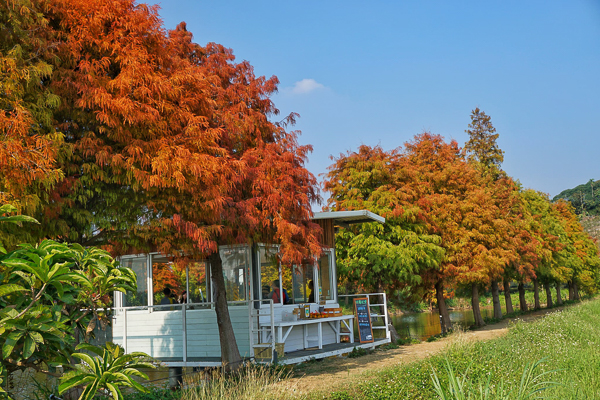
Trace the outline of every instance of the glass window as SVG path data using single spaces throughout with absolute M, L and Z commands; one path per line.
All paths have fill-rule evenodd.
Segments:
M 318 265 L 319 277 L 319 290 L 320 300 L 333 300 L 334 292 L 333 278 L 332 263 L 332 257 L 330 252 L 324 252 L 319 259 Z
M 249 283 L 248 279 L 250 270 L 250 261 L 248 251 L 248 247 L 237 247 L 233 248 L 224 248 L 220 249 L 224 279 L 226 288 L 226 295 L 227 301 L 243 301 L 248 299 L 249 287 Z
M 307 262 L 300 265 L 294 265 L 292 277 L 293 277 L 293 299 L 295 303 L 315 303 L 314 294 L 313 281 L 314 277 L 313 273 L 314 269 L 312 263 Z
M 188 272 L 189 282 L 187 299 L 188 303 L 201 303 L 210 301 L 208 279 L 207 262 L 199 262 L 193 261 L 188 264 Z
M 147 267 L 147 258 L 145 255 L 140 257 L 133 257 L 122 259 L 120 261 L 120 266 L 132 269 L 135 273 L 137 277 L 137 292 L 127 292 L 124 297 L 123 306 L 127 307 L 130 306 L 148 306 L 148 289 L 147 284 L 148 280 Z
M 186 263 L 173 263 L 173 258 L 162 255 L 152 255 L 152 271 L 153 295 L 154 305 L 166 304 L 173 303 L 171 304 L 179 303 L 181 296 L 186 289 Z
M 278 294 L 280 293 L 279 276 L 279 267 L 276 253 L 277 249 L 273 248 L 259 247 L 259 260 L 261 276 L 260 282 L 261 286 L 261 298 L 266 299 L 272 299 L 277 303 L 282 303 L 282 300 Z

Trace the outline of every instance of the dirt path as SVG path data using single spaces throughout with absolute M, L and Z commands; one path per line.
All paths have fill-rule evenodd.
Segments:
M 408 363 L 426 358 L 442 351 L 449 345 L 456 342 L 472 342 L 489 340 L 505 335 L 508 331 L 509 323 L 513 321 L 509 319 L 496 324 L 486 326 L 475 331 L 459 332 L 442 339 L 432 342 L 423 342 L 418 344 L 400 347 L 396 349 L 375 352 L 368 355 L 356 358 L 334 358 L 299 366 L 297 370 L 305 375 L 290 379 L 285 381 L 289 388 L 297 395 L 326 390 L 330 392 L 336 388 L 341 388 L 359 380 L 367 379 L 367 374 L 386 367 Z M 521 320 L 528 321 L 537 319 L 549 313 L 560 311 L 561 307 L 550 310 L 541 310 L 517 318 Z

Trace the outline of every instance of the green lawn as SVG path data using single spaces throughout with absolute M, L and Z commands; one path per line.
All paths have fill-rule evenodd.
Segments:
M 513 387 L 519 384 L 523 372 L 527 365 L 543 360 L 537 372 L 553 371 L 543 378 L 558 383 L 539 393 L 542 398 L 567 399 L 600 399 L 600 300 L 591 300 L 531 323 L 517 322 L 509 331 L 508 335 L 492 341 L 468 344 L 456 344 L 443 354 L 405 366 L 388 368 L 375 374 L 374 379 L 331 393 L 313 398 L 340 399 L 437 399 L 431 377 L 432 369 L 436 371 L 443 386 L 447 385 L 446 359 L 450 362 L 456 374 L 460 376 L 468 369 L 466 384 L 472 384 L 472 396 L 480 384 L 485 386 L 490 378 L 489 388 L 496 391 L 501 383 L 505 387 Z

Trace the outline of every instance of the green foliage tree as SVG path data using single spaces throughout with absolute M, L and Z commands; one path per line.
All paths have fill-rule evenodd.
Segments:
M 108 325 L 112 293 L 116 291 L 136 291 L 136 275 L 131 269 L 119 268 L 113 258 L 105 251 L 93 248 L 84 248 L 78 244 L 67 244 L 46 240 L 37 245 L 24 244 L 10 252 L 1 251 L 0 260 L 0 346 L 2 353 L 0 369 L 9 373 L 28 368 L 51 374 L 51 368 L 60 365 L 69 365 L 74 348 L 79 341 L 90 336 L 98 322 L 104 326 Z M 1 206 L 0 222 L 22 223 L 35 221 L 29 217 L 10 215 L 16 209 L 11 206 Z
M 329 205 L 333 211 L 367 209 L 386 218 L 386 224 L 365 224 L 341 230 L 336 236 L 336 258 L 338 266 L 338 275 L 355 286 L 368 291 L 385 291 L 392 295 L 396 289 L 406 287 L 416 288 L 421 285 L 423 270 L 439 268 L 444 253 L 439 236 L 427 233 L 426 223 L 418 206 L 412 203 L 410 195 L 402 190 L 406 180 L 401 179 L 405 172 L 399 156 L 394 150 L 386 154 L 380 147 L 372 148 L 362 145 L 358 152 L 341 155 L 329 169 L 325 187 L 331 194 Z

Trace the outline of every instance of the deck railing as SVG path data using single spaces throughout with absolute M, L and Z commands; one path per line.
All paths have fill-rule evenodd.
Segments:
M 149 354 L 160 359 L 171 359 L 170 363 L 183 364 L 197 361 L 198 357 L 216 358 L 219 351 L 214 347 L 219 345 L 218 331 L 214 332 L 216 328 L 215 314 L 210 314 L 206 317 L 198 314 L 188 315 L 189 311 L 215 311 L 213 302 L 120 307 L 114 309 L 116 318 L 120 320 L 113 332 L 116 340 L 121 332 L 123 336 L 121 343 L 126 352 L 139 350 L 148 342 Z M 242 356 L 253 358 L 260 349 L 270 348 L 271 363 L 276 361 L 275 357 L 280 357 L 284 354 L 277 355 L 275 324 L 279 317 L 271 299 L 227 302 L 228 307 L 237 306 L 235 327 Z M 339 295 L 340 303 L 346 298 L 368 297 L 369 307 L 374 333 L 378 330 L 383 332 L 384 337 L 389 340 L 390 338 L 386 293 L 368 293 L 366 294 Z M 210 342 L 206 342 L 208 333 L 203 329 L 210 326 L 212 330 Z M 211 348 L 204 356 L 200 356 L 205 345 Z M 176 311 L 168 314 L 160 311 Z M 247 348 L 245 337 L 249 338 Z M 151 324 L 156 318 L 156 324 Z M 214 322 L 207 322 L 206 318 Z
M 355 298 L 363 298 L 367 296 L 372 325 L 372 330 L 385 330 L 385 338 L 390 339 L 389 321 L 388 317 L 386 293 L 370 293 L 366 294 L 338 295 L 338 298 L 346 298 L 350 299 Z M 375 324 L 381 319 L 383 322 L 383 326 Z M 374 298 L 374 302 L 370 302 L 372 298 Z M 373 312 L 376 307 L 377 311 Z
M 271 362 L 275 362 L 277 357 L 276 346 L 275 329 L 274 325 L 275 321 L 274 307 L 274 303 L 272 299 L 266 299 L 262 300 L 254 300 L 249 302 L 250 349 L 251 352 L 256 352 L 256 349 L 271 347 Z M 263 319 L 268 317 L 271 325 L 263 325 L 261 328 L 261 316 Z M 261 340 L 268 329 L 269 336 L 266 337 L 270 337 L 270 342 L 266 343 Z M 267 304 L 270 306 L 264 307 L 262 306 Z M 255 354 L 250 355 L 254 358 Z M 254 341 L 256 337 L 256 344 Z
M 133 311 L 147 311 L 150 316 L 153 312 L 166 311 L 181 311 L 181 317 L 182 362 L 186 363 L 188 359 L 187 311 L 192 310 L 215 310 L 215 302 L 203 302 L 201 303 L 195 303 L 173 304 L 146 306 L 139 306 L 117 307 L 113 309 L 117 318 L 122 318 L 122 335 L 123 333 L 122 345 L 126 353 L 128 352 L 128 314 Z M 242 306 L 246 305 L 250 306 L 252 302 L 248 301 L 228 301 L 227 306 Z

